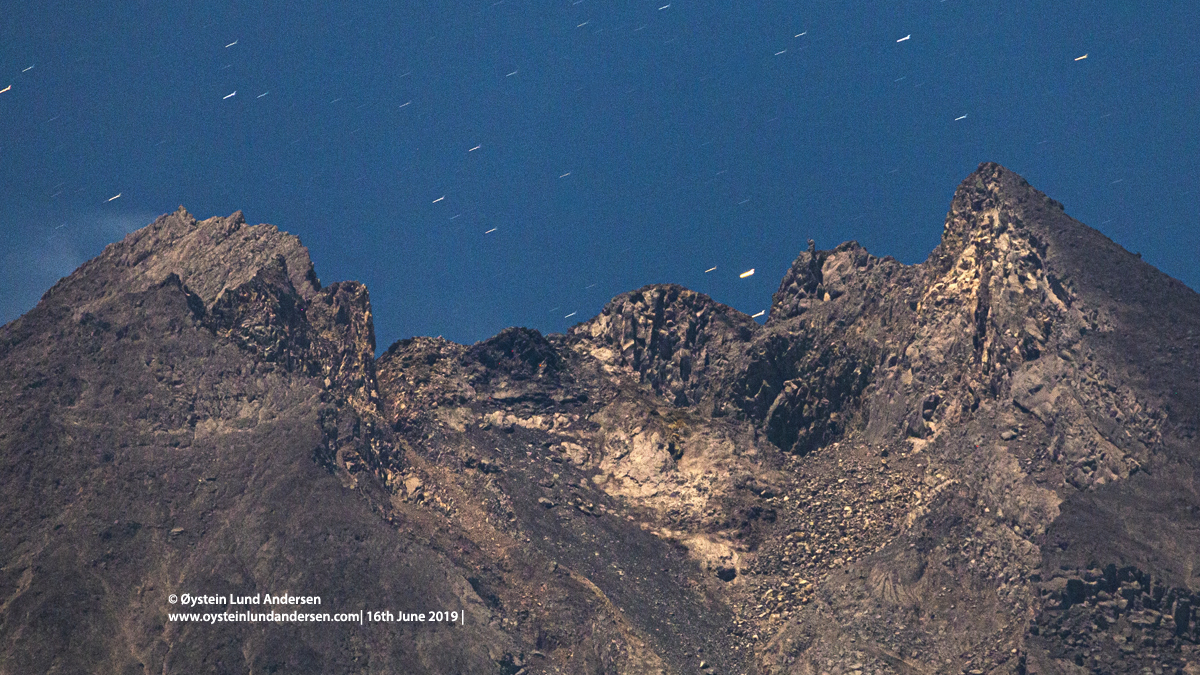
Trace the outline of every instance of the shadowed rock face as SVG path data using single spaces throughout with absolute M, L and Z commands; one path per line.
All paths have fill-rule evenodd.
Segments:
M 854 242 L 801 252 L 777 290 L 766 325 L 678 285 L 650 286 L 622 295 L 564 337 L 515 327 L 470 347 L 428 337 L 399 341 L 376 359 L 369 296 L 355 281 L 321 287 L 300 241 L 267 225 L 247 226 L 240 214 L 198 222 L 182 209 L 127 237 L 50 290 L 37 308 L 0 331 L 0 593 L 0 672 L 646 672 L 1199 673 L 1200 503 L 1196 481 L 1200 405 L 1200 296 L 1064 213 L 1064 208 L 997 164 L 983 164 L 955 192 L 939 246 L 918 266 L 875 257 Z M 320 594 L 324 611 L 458 609 L 463 625 L 190 623 L 168 620 L 169 593 Z

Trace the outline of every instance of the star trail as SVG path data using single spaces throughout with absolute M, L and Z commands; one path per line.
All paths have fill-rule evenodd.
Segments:
M 293 3 L 273 9 L 120 3 L 55 10 L 35 4 L 13 6 L 0 20 L 0 322 L 29 310 L 51 285 L 108 244 L 182 204 L 201 219 L 242 209 L 251 223 L 267 222 L 302 237 L 324 283 L 355 278 L 370 287 L 379 346 L 417 334 L 474 342 L 513 324 L 558 333 L 595 314 L 610 297 L 649 283 L 678 282 L 748 313 L 762 313 L 785 270 L 811 237 L 823 249 L 854 238 L 875 254 L 918 263 L 936 245 L 954 187 L 982 161 L 998 161 L 1065 203 L 1068 212 L 1192 287 L 1199 288 L 1200 217 L 1197 108 L 1200 8 L 1184 2 L 1146 12 L 1112 0 L 1088 3 L 929 1 L 830 7 L 829 3 L 597 2 L 505 3 Z

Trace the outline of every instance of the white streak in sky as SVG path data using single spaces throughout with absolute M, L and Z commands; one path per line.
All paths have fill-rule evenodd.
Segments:
M 571 175 L 571 172 L 567 172 L 559 176 L 560 179 L 568 176 Z
M 786 53 L 787 50 L 785 49 L 775 53 L 775 56 L 782 55 L 782 54 Z
M 911 38 L 911 34 L 909 34 L 902 38 L 897 40 L 897 43 L 909 40 Z
M 493 228 L 483 233 L 485 234 L 489 234 L 497 230 L 499 228 Z
M 434 202 L 431 203 L 437 203 L 445 199 L 445 195 L 442 196 L 432 201 Z
M 754 275 L 756 269 L 752 268 L 744 272 L 739 275 L 739 278 L 747 278 Z
M 223 101 L 224 100 L 228 99 L 236 95 L 236 89 L 235 91 L 223 97 Z
M 269 94 L 269 91 L 267 91 L 257 96 L 256 98 L 260 98 L 264 97 Z
M 401 108 L 408 106 L 413 102 L 411 100 L 401 105 L 398 107 Z
M 670 7 L 672 5 L 668 4 L 658 8 L 660 10 L 658 11 L 664 10 Z
M 1086 59 L 1089 55 L 1085 53 L 1085 54 L 1081 56 L 1074 59 L 1074 61 L 1078 61 Z
M 953 121 L 959 121 L 967 118 L 967 115 L 963 115 L 963 116 L 958 117 Z
M 483 146 L 480 144 L 468 150 L 468 152 L 471 152 L 479 149 Z
M 765 310 L 762 310 L 757 313 L 751 316 L 751 318 L 757 318 L 762 316 L 766 314 Z
M 803 32 L 794 36 L 795 37 L 797 38 L 803 36 L 807 34 L 807 31 Z
M 119 193 L 105 201 L 107 202 L 111 202 L 122 196 L 122 193 Z
M 705 271 L 706 274 L 716 270 L 718 268 L 715 266 L 706 270 Z
M 507 74 L 506 73 L 506 77 L 510 77 L 517 74 L 519 70 L 515 70 L 511 72 Z
M 11 84 L 0 90 L 0 93 L 3 93 L 8 92 L 12 88 Z
M 238 41 L 236 40 L 232 42 L 226 45 L 225 44 L 225 48 L 228 48 L 238 44 Z
M 23 73 L 33 69 L 35 67 L 32 65 L 26 68 L 21 71 Z
M 566 318 L 569 318 L 577 314 L 577 311 L 564 316 L 564 320 Z

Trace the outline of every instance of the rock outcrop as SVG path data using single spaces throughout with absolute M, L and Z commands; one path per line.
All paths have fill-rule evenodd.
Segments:
M 607 365 L 636 373 L 638 380 L 677 406 L 698 404 L 708 399 L 714 375 L 728 369 L 727 359 L 732 348 L 747 342 L 759 329 L 758 324 L 744 314 L 712 300 L 707 296 L 676 285 L 659 285 L 646 287 L 614 298 L 597 317 L 572 329 L 570 337 L 574 348 Z
M 1200 673 L 1200 485 L 1200 296 L 1067 215 L 1062 207 L 998 164 L 984 164 L 958 186 L 937 248 L 917 266 L 874 256 L 855 242 L 801 252 L 780 284 L 765 325 L 692 290 L 660 284 L 624 294 L 565 336 L 514 327 L 472 346 L 427 337 L 399 341 L 376 358 L 370 300 L 361 283 L 321 285 L 299 240 L 268 225 L 247 226 L 240 214 L 198 222 L 182 209 L 127 237 L 51 289 L 36 309 L 0 330 L 0 613 L 0 672 L 103 671 L 485 672 L 1036 673 Z M 171 593 L 319 594 L 330 612 L 458 610 L 459 623 L 196 623 L 169 618 Z

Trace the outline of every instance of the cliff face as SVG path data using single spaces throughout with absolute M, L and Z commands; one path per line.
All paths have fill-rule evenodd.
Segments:
M 240 214 L 198 222 L 182 209 L 129 236 L 50 290 L 36 309 L 1 330 L 0 519 L 0 672 L 257 670 L 431 672 L 1087 672 L 1199 672 L 1200 504 L 1196 480 L 1200 407 L 1200 297 L 1078 221 L 1011 171 L 984 163 L 955 192 L 939 247 L 919 266 L 875 257 L 855 243 L 801 253 L 780 284 L 766 325 L 678 285 L 651 286 L 616 297 L 598 316 L 559 336 L 514 327 L 471 347 L 423 337 L 395 343 L 376 360 L 368 292 L 354 281 L 322 287 L 300 241 L 268 225 L 246 226 Z M 195 624 L 167 621 L 170 593 L 285 593 L 321 595 L 328 611 L 460 609 L 463 624 Z

